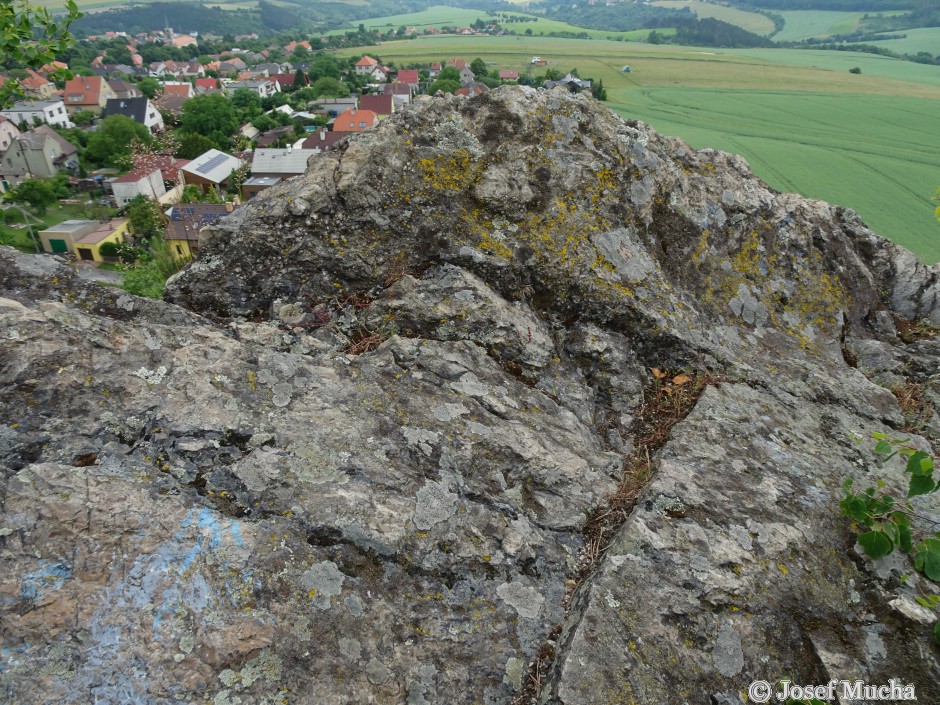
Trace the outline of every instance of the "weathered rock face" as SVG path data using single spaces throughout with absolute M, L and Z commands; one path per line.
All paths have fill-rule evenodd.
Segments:
M 503 88 L 479 98 L 424 100 L 333 154 L 313 159 L 306 175 L 268 192 L 203 236 L 201 257 L 169 284 L 168 303 L 146 301 L 79 281 L 61 262 L 0 250 L 0 562 L 0 693 L 14 703 L 511 703 L 529 683 L 528 666 L 551 634 L 556 647 L 535 695 L 541 703 L 742 703 L 749 682 L 793 675 L 800 684 L 858 677 L 880 685 L 895 677 L 915 685 L 921 702 L 940 702 L 940 665 L 917 594 L 939 591 L 898 559 L 873 564 L 860 556 L 837 506 L 843 478 L 903 480 L 893 467 L 870 469 L 871 432 L 899 433 L 906 423 L 936 438 L 940 337 L 913 339 L 895 320 L 940 322 L 937 275 L 838 208 L 770 191 L 733 155 L 699 151 L 618 118 L 588 98 Z M 651 368 L 710 372 L 715 380 L 652 458 L 656 473 L 601 558 L 587 570 L 584 524 L 604 511 L 644 425 Z M 888 388 L 917 396 L 916 420 Z M 935 499 L 921 502 L 920 513 L 938 519 Z

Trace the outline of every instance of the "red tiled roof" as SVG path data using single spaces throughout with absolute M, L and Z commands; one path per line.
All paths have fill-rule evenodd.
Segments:
M 334 120 L 333 127 L 333 131 L 350 132 L 360 132 L 373 126 L 379 121 L 376 113 L 370 110 L 350 110 L 345 111 Z
M 218 79 L 214 78 L 198 78 L 196 81 L 196 88 L 203 88 L 208 90 L 215 89 L 219 89 Z
M 359 66 L 374 66 L 378 65 L 378 60 L 368 56 L 364 56 L 354 65 Z
M 397 82 L 411 84 L 415 84 L 419 83 L 419 74 L 417 70 L 400 70 L 397 75 Z
M 98 105 L 101 88 L 103 79 L 98 76 L 80 76 L 66 81 L 64 92 L 66 105 Z

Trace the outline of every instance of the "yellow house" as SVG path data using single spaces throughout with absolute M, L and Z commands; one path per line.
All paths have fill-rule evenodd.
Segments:
M 125 241 L 126 236 L 130 233 L 130 221 L 126 219 L 114 219 L 102 223 L 93 231 L 85 235 L 74 244 L 76 257 L 81 260 L 103 262 L 104 258 L 100 251 L 101 246 L 107 243 L 119 244 Z
M 237 204 L 227 203 L 219 204 L 203 203 L 175 204 L 168 213 L 168 220 L 166 228 L 165 240 L 173 256 L 178 260 L 187 261 L 193 258 L 198 253 L 199 233 L 201 229 L 213 224 L 226 215 L 234 210 Z

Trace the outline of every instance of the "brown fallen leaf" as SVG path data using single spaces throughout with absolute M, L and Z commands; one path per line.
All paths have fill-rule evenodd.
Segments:
M 680 386 L 692 381 L 691 377 L 685 374 L 679 374 L 672 379 L 672 383 L 677 386 Z
M 658 368 L 650 368 L 650 371 L 654 378 L 659 380 L 665 378 L 668 374 Z

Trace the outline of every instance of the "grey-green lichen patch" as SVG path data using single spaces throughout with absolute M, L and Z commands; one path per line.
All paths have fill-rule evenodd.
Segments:
M 350 457 L 349 450 L 338 450 L 318 443 L 311 439 L 306 441 L 299 441 L 292 444 L 287 448 L 291 455 L 289 462 L 290 468 L 301 481 L 313 484 L 335 483 L 344 484 L 349 481 L 349 477 L 340 468 Z
M 347 659 L 353 662 L 357 662 L 361 657 L 361 644 L 356 638 L 342 637 L 338 643 L 340 653 Z
M 740 634 L 731 622 L 725 620 L 719 628 L 712 652 L 712 658 L 715 669 L 725 677 L 731 677 L 737 675 L 744 667 L 744 657 Z
M 522 689 L 523 679 L 525 672 L 525 661 L 516 657 L 512 657 L 507 660 L 505 667 L 505 673 L 503 678 L 503 682 L 510 686 L 516 693 Z
M 365 670 L 366 676 L 370 683 L 374 685 L 382 685 L 388 682 L 391 677 L 391 672 L 385 663 L 373 657 L 368 663 Z
M 420 530 L 427 530 L 439 523 L 447 520 L 456 513 L 458 495 L 450 491 L 444 484 L 434 481 L 428 481 L 416 494 L 414 515 L 413 520 L 416 527 Z
M 343 583 L 346 577 L 332 561 L 325 561 L 312 566 L 301 576 L 301 585 L 306 589 L 315 606 L 323 611 L 331 608 L 331 598 L 341 593 Z
M 180 639 L 178 643 L 178 647 L 183 654 L 191 654 L 195 646 L 195 638 L 193 634 L 184 634 Z
M 496 591 L 500 598 L 516 611 L 522 618 L 533 619 L 538 617 L 543 608 L 545 601 L 544 597 L 534 588 L 517 582 L 499 584 Z

